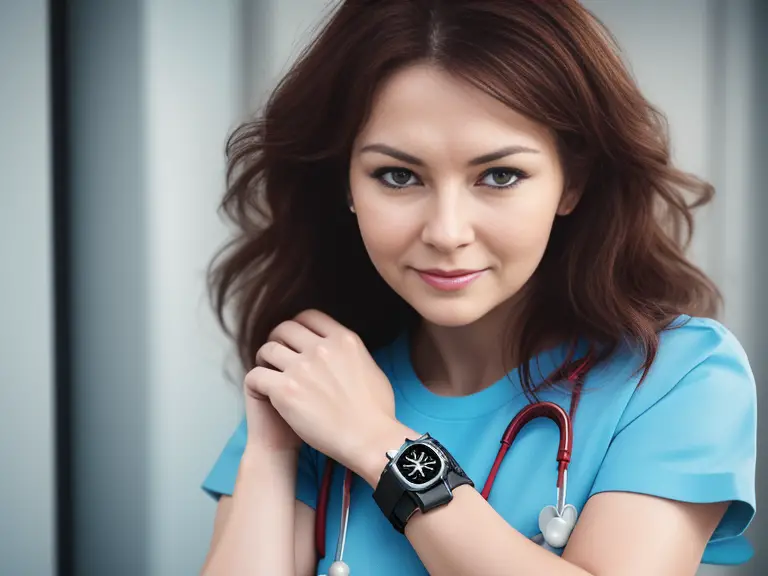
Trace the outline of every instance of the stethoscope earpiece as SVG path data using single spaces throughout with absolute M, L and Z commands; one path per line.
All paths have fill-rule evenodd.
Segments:
M 578 514 L 576 508 L 572 505 L 568 504 L 563 507 L 562 513 L 558 513 L 557 508 L 550 505 L 542 509 L 539 516 L 539 528 L 546 543 L 553 548 L 563 548 L 567 543 L 571 533 L 576 523 Z

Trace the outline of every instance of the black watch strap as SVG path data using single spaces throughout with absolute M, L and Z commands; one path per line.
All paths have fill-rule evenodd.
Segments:
M 412 493 L 405 491 L 395 505 L 392 511 L 388 517 L 389 521 L 398 532 L 404 533 L 405 527 L 410 518 L 420 507 L 412 496 Z
M 400 532 L 403 532 L 404 525 L 407 520 L 419 506 L 416 500 L 412 498 L 410 493 L 403 484 L 401 484 L 389 465 L 385 469 L 380 478 L 377 486 L 372 496 L 386 518 L 387 517 Z M 392 519 L 401 519 L 397 524 Z M 399 528 L 398 524 L 403 524 Z

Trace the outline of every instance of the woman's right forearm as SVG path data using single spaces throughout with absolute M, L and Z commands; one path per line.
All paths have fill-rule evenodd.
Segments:
M 294 534 L 295 488 L 298 453 L 293 451 L 277 452 L 264 449 L 247 447 L 242 457 L 232 498 L 232 508 L 221 536 L 211 555 L 210 561 L 204 572 L 204 576 L 249 576 L 256 574 L 291 576 L 295 575 L 295 538 Z

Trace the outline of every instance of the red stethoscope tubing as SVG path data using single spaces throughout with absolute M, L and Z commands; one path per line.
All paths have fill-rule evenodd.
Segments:
M 501 445 L 481 493 L 484 499 L 488 499 L 499 469 L 506 454 L 521 429 L 531 420 L 541 417 L 549 418 L 558 426 L 560 439 L 556 460 L 558 464 L 557 489 L 563 488 L 565 475 L 571 460 L 573 438 L 572 419 L 580 397 L 584 374 L 588 371 L 592 363 L 592 357 L 587 357 L 569 375 L 567 379 L 573 385 L 570 414 L 560 406 L 552 402 L 537 402 L 524 407 L 512 420 L 507 427 L 501 439 Z M 317 504 L 315 524 L 315 544 L 318 560 L 325 558 L 326 528 L 327 513 L 333 474 L 334 461 L 329 458 L 326 462 Z M 345 500 L 349 501 L 353 474 L 346 468 L 343 487 Z

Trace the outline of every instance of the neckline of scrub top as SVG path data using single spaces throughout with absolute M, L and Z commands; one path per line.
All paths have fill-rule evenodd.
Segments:
M 415 372 L 411 358 L 410 335 L 406 330 L 391 345 L 392 383 L 413 408 L 424 415 L 445 419 L 460 420 L 475 418 L 490 413 L 515 400 L 523 394 L 519 378 L 519 369 L 515 368 L 500 379 L 480 391 L 465 396 L 447 396 L 434 393 L 423 383 Z M 565 357 L 564 346 L 560 345 L 542 352 L 531 361 L 531 374 L 534 382 L 538 383 L 554 370 Z

